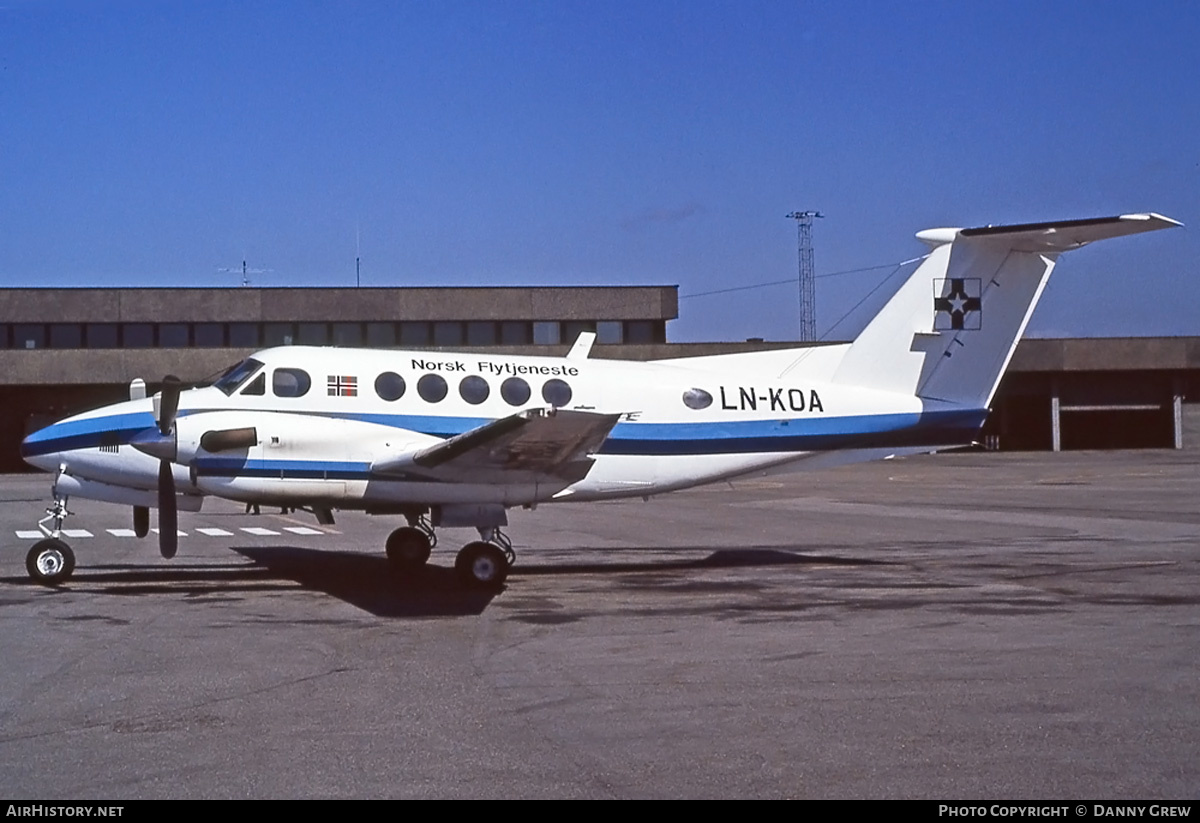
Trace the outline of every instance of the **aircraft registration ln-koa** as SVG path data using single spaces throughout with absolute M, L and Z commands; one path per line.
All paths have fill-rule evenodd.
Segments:
M 328 524 L 336 509 L 398 515 L 408 521 L 386 539 L 386 555 L 399 570 L 417 570 L 427 562 L 439 527 L 474 527 L 481 536 L 458 551 L 455 569 L 470 586 L 500 587 L 515 557 L 504 532 L 509 507 L 653 495 L 764 471 L 802 470 L 973 444 L 994 393 L 1059 255 L 1093 241 L 1181 225 L 1166 217 L 1149 213 L 1035 224 L 921 231 L 917 236 L 931 251 L 852 343 L 642 362 L 587 359 L 593 335 L 582 335 L 566 357 L 288 346 L 266 349 L 236 365 L 211 385 L 187 389 L 169 375 L 152 398 L 135 379 L 130 400 L 71 417 L 27 436 L 21 447 L 24 460 L 55 475 L 52 504 L 39 526 L 45 536 L 27 554 L 27 569 L 33 580 L 55 586 L 71 576 L 75 557 L 60 535 L 70 496 L 132 506 L 135 533 L 149 533 L 149 509 L 158 508 L 160 552 L 170 558 L 177 550 L 177 511 L 198 512 L 206 497 L 308 510 Z

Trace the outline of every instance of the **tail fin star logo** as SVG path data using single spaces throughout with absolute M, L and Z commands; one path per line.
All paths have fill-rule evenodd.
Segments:
M 327 392 L 328 396 L 347 396 L 352 397 L 357 396 L 357 378 L 354 376 L 327 376 Z
M 934 323 L 934 330 L 981 330 L 981 280 L 977 278 L 934 279 L 935 298 L 934 303 L 935 314 Z

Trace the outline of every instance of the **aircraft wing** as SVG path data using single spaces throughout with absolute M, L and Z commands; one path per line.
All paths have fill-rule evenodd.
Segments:
M 376 462 L 371 468 L 375 472 L 398 475 L 410 479 L 425 478 L 441 482 L 524 483 L 551 480 L 573 484 L 587 475 L 594 460 L 589 456 L 597 451 L 619 419 L 620 414 L 601 414 L 583 411 L 531 409 L 489 423 L 407 455 Z

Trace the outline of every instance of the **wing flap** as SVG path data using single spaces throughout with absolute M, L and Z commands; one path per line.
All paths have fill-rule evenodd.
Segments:
M 375 464 L 372 471 L 409 477 L 415 476 L 442 482 L 518 483 L 553 482 L 557 485 L 566 485 L 584 478 L 594 462 L 590 456 L 597 451 L 621 416 L 580 411 L 532 409 L 487 423 L 469 431 L 402 457 Z

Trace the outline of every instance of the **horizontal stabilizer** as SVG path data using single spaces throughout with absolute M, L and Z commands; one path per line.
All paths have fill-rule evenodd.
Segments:
M 1179 222 L 1155 213 L 1140 213 L 1107 217 L 1002 226 L 993 226 L 959 229 L 933 229 L 920 232 L 917 237 L 928 244 L 936 246 L 960 238 L 1002 241 L 1007 248 L 1014 251 L 1053 254 L 1076 249 L 1094 241 L 1179 226 Z

